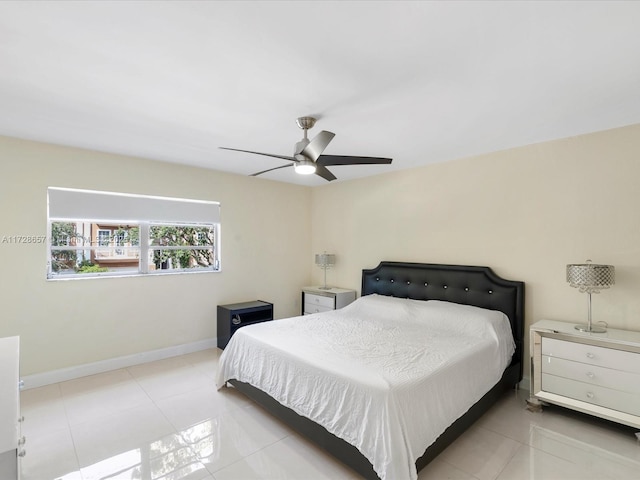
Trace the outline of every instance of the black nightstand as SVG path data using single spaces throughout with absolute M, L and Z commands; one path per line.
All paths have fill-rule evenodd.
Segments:
M 273 304 L 259 300 L 255 301 L 224 305 L 217 306 L 217 344 L 219 348 L 224 349 L 237 329 L 247 325 L 273 320 Z

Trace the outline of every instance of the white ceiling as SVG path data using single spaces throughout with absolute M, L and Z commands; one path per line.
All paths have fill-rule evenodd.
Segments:
M 283 160 L 220 150 L 221 146 L 288 155 L 302 135 L 294 119 L 310 114 L 319 118 L 309 137 L 323 129 L 337 133 L 325 154 L 393 157 L 393 165 L 330 167 L 340 181 L 636 123 L 640 123 L 640 2 L 479 2 L 322 1 L 310 2 L 231 2 L 177 1 L 49 2 L 0 1 L 0 134 L 245 174 L 285 164 Z M 296 175 L 289 167 L 265 174 L 264 178 L 305 185 L 325 185 L 321 177 Z

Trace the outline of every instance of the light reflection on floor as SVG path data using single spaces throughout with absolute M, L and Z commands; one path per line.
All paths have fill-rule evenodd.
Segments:
M 137 449 L 130 450 L 106 459 L 77 471 L 57 478 L 56 480 L 76 480 L 80 472 L 82 480 L 176 480 L 205 478 L 208 474 L 202 460 L 210 457 L 215 453 L 214 445 L 219 438 L 218 423 L 216 419 L 204 421 L 177 434 L 170 435 Z M 196 475 L 199 471 L 203 473 L 202 477 Z
M 28 455 L 23 460 L 23 480 L 246 480 L 250 479 L 307 480 L 343 480 L 359 478 L 353 472 L 300 437 L 233 389 L 215 390 L 214 378 L 219 350 L 209 350 L 22 392 Z M 633 435 L 635 430 L 551 406 L 536 414 L 525 409 L 526 391 L 507 394 L 488 412 L 419 474 L 419 480 L 439 480 L 445 478 L 464 480 L 604 480 L 637 480 L 640 469 L 640 444 Z

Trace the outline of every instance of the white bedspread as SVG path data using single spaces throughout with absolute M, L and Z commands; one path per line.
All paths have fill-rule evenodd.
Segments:
M 218 389 L 229 379 L 236 379 L 259 388 L 287 407 L 325 427 L 328 431 L 354 445 L 371 463 L 381 479 L 417 479 L 415 462 L 446 428 L 495 385 L 510 362 L 515 347 L 508 320 L 501 312 L 437 301 L 419 301 L 375 295 L 368 295 L 339 310 L 317 314 L 272 321 L 244 327 L 236 332 L 221 356 L 217 376 Z

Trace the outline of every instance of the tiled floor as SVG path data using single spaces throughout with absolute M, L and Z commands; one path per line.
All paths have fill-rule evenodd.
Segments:
M 215 391 L 214 375 L 219 354 L 215 349 L 200 352 L 25 391 L 21 394 L 27 452 L 23 462 L 23 480 L 161 479 L 166 480 L 289 479 L 302 480 L 359 478 L 353 472 L 319 450 L 230 388 Z M 636 441 L 633 430 L 556 408 L 547 408 L 541 413 L 527 412 L 524 400 L 527 392 L 509 392 L 494 408 L 420 473 L 419 480 L 594 479 L 640 479 L 640 443 Z

